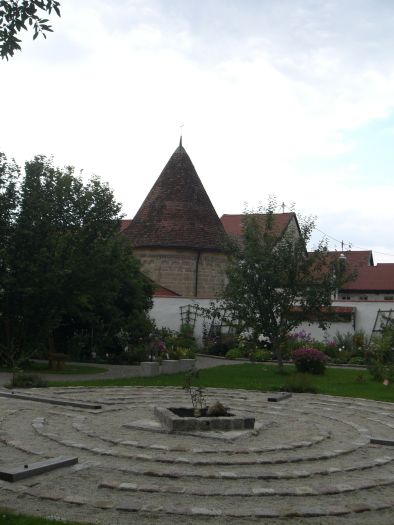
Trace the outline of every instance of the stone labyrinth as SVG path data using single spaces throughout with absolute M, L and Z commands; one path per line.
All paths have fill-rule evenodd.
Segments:
M 206 396 L 209 402 L 219 400 L 230 407 L 256 417 L 257 427 L 254 431 L 235 431 L 210 433 L 166 434 L 153 415 L 153 406 L 188 406 L 191 402 L 181 388 L 122 387 L 109 389 L 79 388 L 33 390 L 34 395 L 50 397 L 58 400 L 81 401 L 101 404 L 102 408 L 97 410 L 0 397 L 0 467 L 21 465 L 59 456 L 78 456 L 78 464 L 14 482 L 0 481 L 0 506 L 43 516 L 114 525 L 129 523 L 148 524 L 152 523 L 169 524 L 178 519 L 187 524 L 199 524 L 210 522 L 235 524 L 258 523 L 365 524 L 394 524 L 394 447 L 370 444 L 370 437 L 394 439 L 394 405 L 355 399 L 299 394 L 278 403 L 268 403 L 266 393 L 209 389 Z

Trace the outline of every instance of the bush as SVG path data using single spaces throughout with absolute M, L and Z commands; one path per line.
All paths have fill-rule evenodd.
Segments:
M 218 334 L 218 335 L 206 338 L 205 342 L 207 350 L 209 355 L 224 356 L 230 349 L 235 348 L 237 344 L 237 340 L 235 336 L 231 334 Z
M 348 364 L 353 365 L 363 365 L 365 364 L 365 360 L 363 357 L 359 357 L 355 356 L 357 357 L 352 357 L 348 360 Z
M 225 356 L 228 359 L 235 359 L 242 358 L 244 357 L 244 353 L 243 349 L 236 347 L 237 348 L 233 348 L 228 351 Z
M 10 386 L 12 388 L 31 388 L 48 387 L 48 381 L 44 379 L 37 375 L 32 374 L 28 374 L 24 372 L 19 372 L 13 374 Z
M 255 349 L 255 350 L 251 352 L 250 357 L 251 361 L 254 362 L 260 362 L 272 360 L 272 354 L 269 350 L 265 350 Z
M 297 349 L 293 352 L 292 357 L 296 367 L 299 372 L 317 374 L 324 374 L 327 357 L 324 353 L 314 348 L 305 347 Z
M 312 385 L 310 377 L 307 375 L 302 373 L 298 373 L 288 377 L 285 382 L 284 386 L 284 390 L 289 392 L 302 393 L 316 393 L 317 391 L 316 387 Z
M 392 382 L 394 379 L 394 323 L 390 322 L 385 328 L 382 333 L 382 336 L 373 340 L 368 351 L 367 355 L 368 369 L 374 379 L 380 381 L 387 379 Z
M 169 358 L 172 359 L 176 360 L 183 359 L 194 359 L 195 357 L 195 352 L 189 348 L 177 347 L 176 346 L 169 354 Z

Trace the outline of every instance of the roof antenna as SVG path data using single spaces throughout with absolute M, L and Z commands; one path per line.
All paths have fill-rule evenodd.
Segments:
M 180 142 L 179 147 L 182 147 L 182 141 L 183 129 L 184 125 L 183 121 L 180 125 Z

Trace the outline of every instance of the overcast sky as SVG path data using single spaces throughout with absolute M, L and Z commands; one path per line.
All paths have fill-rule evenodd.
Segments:
M 293 202 L 299 214 L 317 216 L 317 227 L 332 238 L 352 243 L 353 249 L 373 249 L 375 262 L 394 262 L 394 180 L 394 1 L 384 0 L 62 0 L 62 18 L 51 17 L 54 33 L 33 43 L 31 33 L 23 37 L 23 52 L 0 64 L 0 85 L 1 107 L 0 150 L 22 163 L 37 154 L 53 155 L 56 165 L 73 165 L 85 175 L 96 174 L 109 183 L 128 218 L 132 218 L 178 144 L 181 122 L 183 126 L 183 142 L 218 213 L 242 213 L 245 201 L 252 208 L 272 195 L 289 207 Z M 330 238 L 331 249 L 341 246 Z

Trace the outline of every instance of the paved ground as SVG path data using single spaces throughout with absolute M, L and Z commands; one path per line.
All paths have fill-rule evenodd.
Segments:
M 78 456 L 79 464 L 13 483 L 0 481 L 0 505 L 35 514 L 103 524 L 172 524 L 177 517 L 180 523 L 199 525 L 210 523 L 232 525 L 258 523 L 274 525 L 303 524 L 392 525 L 394 521 L 394 448 L 370 444 L 370 436 L 392 439 L 394 432 L 394 408 L 393 404 L 316 395 L 299 394 L 279 403 L 268 403 L 266 393 L 212 389 L 207 392 L 208 401 L 220 400 L 231 407 L 256 416 L 257 424 L 254 433 L 191 434 L 181 435 L 165 433 L 152 413 L 154 405 L 175 406 L 191 404 L 181 388 L 118 387 L 103 389 L 77 387 L 33 390 L 36 395 L 52 397 L 63 402 L 80 400 L 101 403 L 103 408 L 96 411 L 24 400 L 0 398 L 0 466 L 26 464 L 54 456 Z

